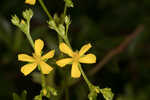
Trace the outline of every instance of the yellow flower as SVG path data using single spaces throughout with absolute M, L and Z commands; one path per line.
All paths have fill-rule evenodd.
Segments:
M 37 0 L 25 0 L 25 2 L 26 4 L 35 5 L 36 1 Z
M 52 58 L 54 56 L 55 50 L 52 50 L 45 54 L 46 55 L 41 56 L 41 53 L 44 46 L 44 42 L 42 40 L 38 39 L 36 40 L 35 41 L 35 45 L 34 50 L 35 52 L 33 53 L 33 57 L 26 54 L 19 54 L 18 56 L 18 60 L 21 61 L 29 62 L 29 64 L 27 64 L 21 67 L 21 71 L 25 76 L 29 74 L 39 65 L 40 67 L 40 69 L 43 74 L 47 74 L 51 71 L 52 71 L 53 68 L 46 63 L 45 64 L 45 60 Z
M 68 64 L 72 63 L 71 76 L 74 78 L 79 78 L 81 75 L 80 71 L 78 67 L 79 63 L 84 63 L 91 64 L 96 62 L 96 57 L 95 55 L 90 53 L 91 54 L 83 55 L 92 47 L 90 43 L 85 45 L 81 48 L 79 52 L 78 51 L 74 52 L 64 43 L 60 43 L 59 47 L 60 51 L 66 54 L 72 58 L 66 58 L 56 61 L 56 64 L 61 67 L 63 67 Z

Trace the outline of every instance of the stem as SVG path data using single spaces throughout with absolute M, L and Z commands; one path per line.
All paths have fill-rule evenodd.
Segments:
M 65 36 L 68 37 L 68 33 L 69 25 L 71 24 L 66 24 Z
M 41 84 L 42 88 L 45 88 L 46 86 L 45 78 L 44 74 L 41 73 Z
M 69 41 L 68 36 L 65 35 L 63 38 L 67 45 L 71 48 L 72 48 Z
M 27 37 L 33 49 L 34 49 L 34 43 L 32 39 L 30 34 L 26 34 Z
M 59 34 L 58 33 L 57 37 L 58 35 L 59 43 L 63 42 L 63 40 Z
M 44 0 L 39 0 L 39 2 L 45 13 L 46 13 L 50 20 L 53 20 L 53 18 L 46 7 L 43 1 Z
M 92 83 L 88 80 L 88 79 L 83 70 L 81 66 L 81 64 L 78 65 L 78 66 L 81 73 L 85 81 L 91 90 Z
M 28 23 L 28 29 L 26 35 L 33 49 L 34 49 L 34 43 L 32 38 L 30 34 L 30 24 L 28 20 L 27 25 Z
M 67 8 L 67 6 L 65 2 L 64 12 L 64 16 L 66 16 Z
M 67 87 L 65 90 L 65 100 L 69 100 L 69 91 Z

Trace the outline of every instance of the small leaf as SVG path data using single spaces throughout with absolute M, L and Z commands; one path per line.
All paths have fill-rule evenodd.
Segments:
M 114 95 L 111 90 L 111 88 L 103 88 L 105 89 L 100 89 L 100 91 L 103 95 L 106 100 L 113 100 Z
M 17 95 L 19 94 L 13 93 L 13 100 L 21 100 L 19 96 Z
M 97 93 L 95 91 L 91 91 L 88 96 L 89 100 L 97 100 Z
M 13 93 L 13 100 L 26 100 L 27 92 L 28 91 L 24 90 L 21 95 L 21 96 L 17 95 L 19 94 Z
M 26 100 L 27 92 L 28 91 L 24 90 L 21 95 L 21 100 Z
M 34 97 L 34 100 L 42 100 L 42 96 L 40 95 L 38 95 Z

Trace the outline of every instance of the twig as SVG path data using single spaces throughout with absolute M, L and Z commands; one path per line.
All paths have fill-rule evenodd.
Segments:
M 137 37 L 136 36 L 144 30 L 144 25 L 139 25 L 131 35 L 127 36 L 123 42 L 117 47 L 114 49 L 113 49 L 100 61 L 99 62 L 96 66 L 97 67 L 95 67 L 87 73 L 90 75 L 93 75 L 103 68 L 104 65 L 112 59 L 112 58 L 118 54 L 119 54 L 124 51 L 126 47 L 130 44 L 133 39 Z

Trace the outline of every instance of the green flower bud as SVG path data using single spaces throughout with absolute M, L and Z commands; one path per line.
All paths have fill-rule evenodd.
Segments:
M 58 28 L 61 35 L 64 36 L 65 34 L 65 28 L 63 24 L 59 24 Z
M 60 18 L 59 18 L 57 13 L 55 13 L 53 19 L 54 17 L 54 21 L 56 22 L 57 25 L 60 21 Z
M 19 26 L 20 22 L 19 18 L 15 15 L 11 17 L 13 18 L 11 20 L 12 24 L 17 25 L 15 26 Z
M 49 92 L 50 91 L 53 96 L 57 96 L 58 95 L 57 90 L 51 87 L 48 87 Z
M 22 19 L 18 27 L 22 30 L 25 34 L 28 33 L 28 26 L 24 20 Z
M 34 97 L 34 100 L 42 100 L 42 99 L 41 95 L 38 95 Z
M 49 20 L 51 21 L 48 21 L 49 28 L 52 29 L 57 30 L 57 28 L 56 24 L 54 20 Z
M 24 11 L 23 12 L 22 14 L 24 18 L 28 21 L 30 21 L 33 15 L 33 11 L 30 9 Z
M 95 91 L 91 91 L 88 96 L 89 100 L 97 100 L 97 93 Z
M 68 8 L 69 7 L 74 7 L 72 0 L 64 0 Z
M 71 21 L 70 22 L 70 17 L 66 16 L 65 19 L 65 23 L 66 25 L 70 25 Z

